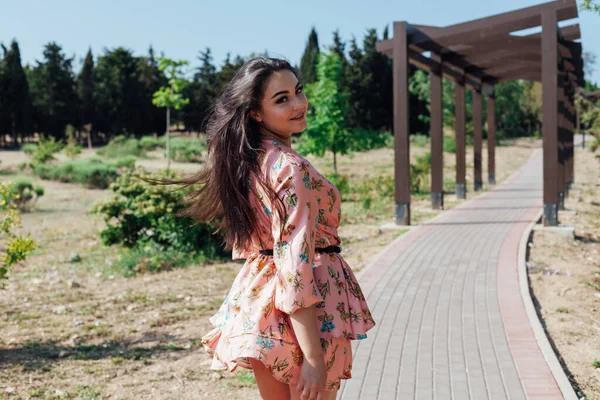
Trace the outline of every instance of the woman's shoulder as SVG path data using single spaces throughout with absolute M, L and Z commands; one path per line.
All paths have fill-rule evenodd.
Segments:
M 265 165 L 270 175 L 275 175 L 299 172 L 307 172 L 314 168 L 311 163 L 293 149 L 274 140 L 268 144 L 265 153 Z

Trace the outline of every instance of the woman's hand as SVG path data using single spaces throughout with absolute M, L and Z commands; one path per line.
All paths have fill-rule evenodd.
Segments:
M 314 358 L 304 358 L 301 368 L 301 371 L 298 383 L 296 389 L 300 395 L 301 400 L 321 400 L 326 386 L 327 373 L 323 357 L 316 357 Z

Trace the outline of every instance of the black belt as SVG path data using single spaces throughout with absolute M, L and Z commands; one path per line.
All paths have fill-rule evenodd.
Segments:
M 336 253 L 340 253 L 342 249 L 340 246 L 332 245 L 327 247 L 321 248 L 315 248 L 315 252 L 322 253 L 331 253 L 335 252 Z M 260 250 L 259 253 L 263 255 L 273 255 L 273 250 L 271 249 L 267 249 L 265 250 Z

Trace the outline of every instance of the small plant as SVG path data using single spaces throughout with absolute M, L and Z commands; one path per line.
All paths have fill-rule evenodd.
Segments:
M 67 144 L 63 151 L 69 158 L 73 159 L 77 157 L 82 152 L 82 148 L 79 144 L 75 138 L 75 128 L 69 124 L 66 128 L 66 134 L 68 138 Z
M 37 248 L 37 244 L 31 239 L 30 235 L 26 236 L 14 234 L 13 230 L 20 227 L 21 218 L 20 214 L 13 203 L 13 195 L 11 191 L 12 182 L 9 181 L 6 185 L 0 181 L 0 242 L 4 243 L 0 251 L 0 281 L 8 278 L 8 273 L 11 267 L 17 263 L 26 259 L 28 254 Z M 3 281 L 0 285 L 0 289 L 4 289 Z
M 16 179 L 14 184 L 10 186 L 10 191 L 12 196 L 12 200 L 16 207 L 21 211 L 29 211 L 31 208 L 34 202 L 36 202 L 38 198 L 44 195 L 44 189 L 39 185 L 34 186 L 29 180 L 25 179 Z
M 421 134 L 417 134 L 415 135 L 411 135 L 411 144 L 416 147 L 421 147 L 421 148 L 425 147 L 429 145 L 429 136 Z
M 448 136 L 444 135 L 443 140 L 443 151 L 445 152 L 452 153 L 456 153 L 456 144 L 455 137 L 453 136 Z
M 39 141 L 32 154 L 32 164 L 37 165 L 42 164 L 46 164 L 48 161 L 55 160 L 54 154 L 59 152 L 63 149 L 64 145 L 61 141 L 56 141 L 55 137 L 46 138 L 41 134 Z
M 416 164 L 411 164 L 411 192 L 418 194 L 425 193 L 428 189 L 429 176 L 431 163 L 431 156 L 429 152 L 428 152 L 423 155 L 416 158 Z
M 592 361 L 592 366 L 597 369 L 600 368 L 600 360 L 596 359 L 594 359 L 593 363 Z
M 569 313 L 569 310 L 567 308 L 559 307 L 556 310 L 557 313 Z

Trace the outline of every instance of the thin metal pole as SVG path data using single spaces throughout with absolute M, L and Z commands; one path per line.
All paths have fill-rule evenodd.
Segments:
M 495 97 L 492 95 L 487 95 L 487 113 L 488 135 L 487 139 L 488 141 L 488 183 L 491 185 L 495 185 L 495 156 L 496 126 L 495 103 Z
M 482 105 L 481 90 L 473 90 L 473 125 L 474 131 L 473 135 L 474 163 L 474 190 L 477 191 L 481 190 L 483 181 L 482 178 Z

